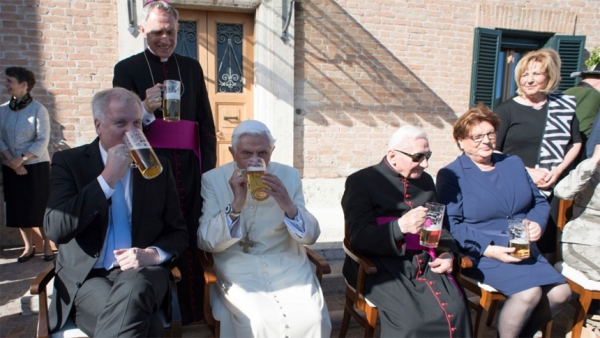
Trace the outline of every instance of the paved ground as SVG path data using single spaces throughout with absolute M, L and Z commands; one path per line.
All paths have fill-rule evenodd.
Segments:
M 37 299 L 29 306 L 30 297 L 28 292 L 31 282 L 39 271 L 43 270 L 49 263 L 44 261 L 40 254 L 26 263 L 16 263 L 16 258 L 21 254 L 22 248 L 17 249 L 6 249 L 0 252 L 0 337 L 34 337 L 36 332 L 37 316 Z M 343 312 L 344 296 L 344 284 L 341 274 L 342 261 L 338 259 L 331 261 L 333 275 L 325 276 L 323 286 L 333 326 L 332 337 L 338 337 Z M 552 338 L 565 337 L 573 310 L 569 308 L 554 321 L 552 333 Z M 209 337 L 208 327 L 204 324 L 198 324 L 184 327 L 183 336 L 187 338 L 204 337 Z M 363 337 L 362 328 L 353 320 L 347 337 Z M 482 324 L 483 332 L 481 337 L 490 338 L 496 338 L 495 321 L 491 328 L 487 328 Z

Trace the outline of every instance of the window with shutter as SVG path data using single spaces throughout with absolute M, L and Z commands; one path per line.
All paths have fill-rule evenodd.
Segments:
M 580 71 L 582 68 L 582 56 L 584 49 L 586 36 L 572 36 L 556 35 L 549 39 L 547 46 L 558 51 L 561 58 L 562 65 L 561 70 L 561 81 L 558 90 L 563 91 L 574 86 L 579 82 L 580 78 L 571 78 L 570 75 L 573 72 Z
M 475 31 L 470 102 L 471 107 L 477 103 L 482 102 L 493 109 L 502 102 L 516 95 L 516 82 L 514 78 L 514 69 L 521 57 L 531 50 L 536 50 L 545 46 L 557 50 L 562 59 L 561 80 L 558 90 L 564 90 L 577 84 L 578 78 L 570 78 L 570 74 L 575 71 L 581 70 L 583 49 L 585 42 L 585 36 L 564 36 L 538 32 L 495 29 L 489 29 L 477 27 Z

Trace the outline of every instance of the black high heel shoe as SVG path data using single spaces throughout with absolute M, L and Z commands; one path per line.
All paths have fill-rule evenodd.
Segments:
M 49 255 L 44 255 L 43 257 L 44 261 L 48 261 L 46 262 L 53 261 L 55 258 L 55 254 L 53 253 Z
M 33 249 L 31 253 L 28 255 L 22 256 L 17 258 L 17 262 L 20 263 L 26 262 L 27 261 L 31 258 L 34 257 L 35 253 L 35 249 Z

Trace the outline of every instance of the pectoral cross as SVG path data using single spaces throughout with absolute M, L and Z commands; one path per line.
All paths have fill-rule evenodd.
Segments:
M 248 253 L 250 247 L 254 247 L 256 243 L 249 239 L 249 235 L 247 233 L 245 236 L 238 244 L 243 247 L 243 251 L 244 253 Z

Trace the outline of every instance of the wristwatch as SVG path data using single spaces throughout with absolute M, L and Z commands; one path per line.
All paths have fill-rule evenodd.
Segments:
M 28 159 L 27 155 L 26 157 L 25 154 L 20 155 L 22 156 L 23 163 L 24 162 L 28 160 Z
M 241 213 L 241 211 L 239 212 L 235 212 L 233 209 L 232 204 L 228 204 L 226 207 L 225 212 L 226 214 L 231 216 L 234 217 L 239 217 Z

